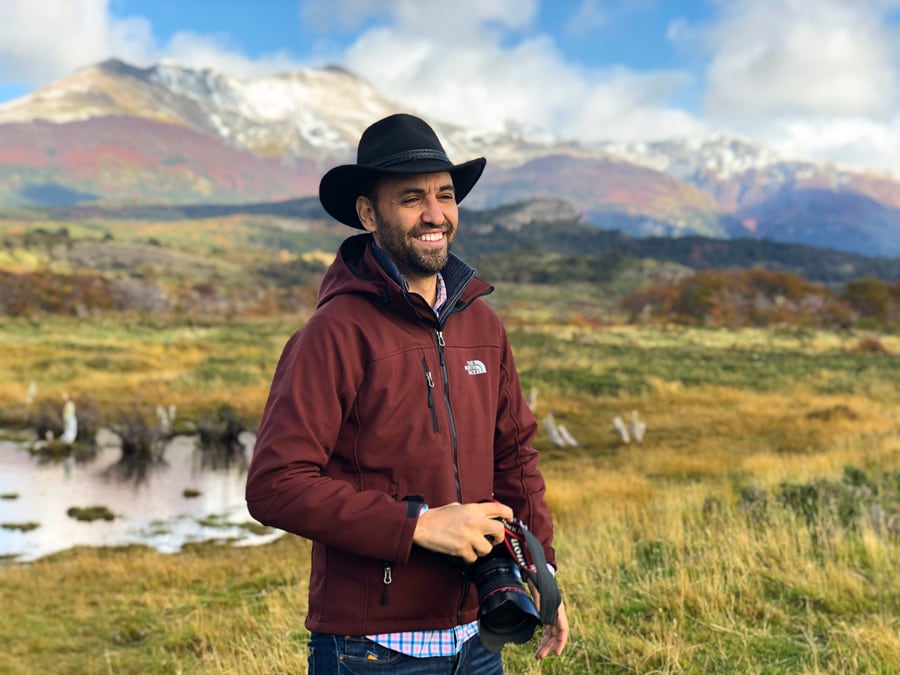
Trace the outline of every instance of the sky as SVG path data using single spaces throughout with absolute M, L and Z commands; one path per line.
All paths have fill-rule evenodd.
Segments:
M 647 141 L 676 137 L 728 134 L 763 143 L 788 157 L 828 161 L 847 166 L 900 173 L 900 0 L 418 0 L 0 0 L 0 102 L 12 100 L 85 66 L 113 57 L 145 67 L 164 59 L 247 77 L 336 64 L 362 76 L 384 94 L 423 116 L 482 130 L 520 129 L 575 141 Z

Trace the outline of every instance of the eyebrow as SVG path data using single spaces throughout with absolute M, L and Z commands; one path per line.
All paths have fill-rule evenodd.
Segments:
M 418 195 L 426 194 L 427 190 L 416 187 L 409 187 L 401 190 L 396 194 L 400 197 L 413 194 Z M 448 191 L 454 192 L 454 185 L 451 183 L 440 186 L 436 191 L 437 193 Z

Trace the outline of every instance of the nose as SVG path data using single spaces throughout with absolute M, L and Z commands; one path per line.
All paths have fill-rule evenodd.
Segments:
M 443 210 L 439 201 L 434 195 L 428 195 L 424 201 L 424 209 L 422 215 L 422 219 L 425 223 L 441 225 L 444 222 L 445 218 Z

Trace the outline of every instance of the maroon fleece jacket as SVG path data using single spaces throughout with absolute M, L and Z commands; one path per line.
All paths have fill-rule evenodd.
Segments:
M 507 336 L 497 314 L 480 298 L 493 289 L 474 275 L 474 270 L 453 254 L 442 273 L 448 288 L 448 306 L 439 319 L 420 296 L 407 293 L 373 256 L 371 235 L 363 234 L 346 240 L 322 281 L 316 312 L 287 342 L 275 372 L 249 469 L 246 491 L 249 512 L 260 522 L 313 540 L 307 628 L 315 632 L 359 635 L 399 631 L 449 628 L 477 618 L 477 598 L 463 564 L 457 559 L 414 546 L 412 540 L 421 501 L 435 507 L 452 502 L 470 503 L 494 498 L 510 506 L 543 544 L 548 561 L 555 564 L 550 515 L 544 499 L 545 486 L 532 440 L 538 425 L 524 401 Z

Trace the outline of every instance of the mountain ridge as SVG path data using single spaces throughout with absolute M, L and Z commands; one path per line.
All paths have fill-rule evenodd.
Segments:
M 82 69 L 20 99 L 0 106 L 0 207 L 97 202 L 185 203 L 254 201 L 315 194 L 322 170 L 337 163 L 353 162 L 358 134 L 374 119 L 409 108 L 380 94 L 370 83 L 341 68 L 311 68 L 258 78 L 240 78 L 209 69 L 193 69 L 168 61 L 143 69 L 115 59 Z M 436 120 L 432 123 L 454 159 L 488 156 L 488 169 L 469 201 L 486 209 L 532 196 L 557 197 L 570 203 L 592 224 L 604 229 L 623 228 L 631 236 L 702 236 L 767 238 L 846 250 L 867 255 L 900 255 L 900 181 L 883 173 L 851 172 L 832 165 L 784 158 L 765 146 L 723 136 L 630 144 L 614 143 L 587 145 L 536 135 L 521 129 L 473 130 Z M 102 149 L 103 163 L 90 156 L 89 147 Z M 78 155 L 70 152 L 78 137 L 84 150 Z M 190 130 L 179 136 L 171 127 Z M 47 123 L 58 128 L 49 134 Z

